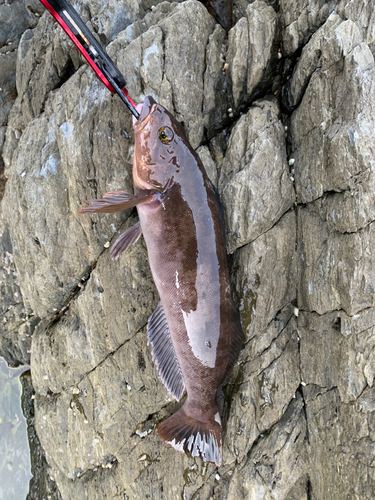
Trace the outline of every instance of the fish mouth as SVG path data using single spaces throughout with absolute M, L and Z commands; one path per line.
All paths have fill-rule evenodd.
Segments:
M 155 101 L 151 96 L 147 96 L 144 101 L 143 103 L 137 105 L 136 108 L 140 115 L 138 119 L 138 121 L 133 115 L 133 127 L 138 128 L 136 129 L 143 127 L 144 125 L 144 120 L 150 115 L 152 111 L 153 105 L 157 105 Z

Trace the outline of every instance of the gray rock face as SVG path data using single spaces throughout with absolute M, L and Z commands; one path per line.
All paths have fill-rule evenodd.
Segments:
M 375 349 L 374 177 L 374 94 L 375 12 L 373 2 L 300 0 L 273 2 L 238 0 L 234 2 L 234 27 L 227 34 L 198 0 L 175 2 L 94 1 L 75 4 L 86 22 L 99 37 L 127 79 L 130 96 L 138 103 L 149 93 L 182 121 L 222 199 L 225 216 L 232 289 L 247 339 L 236 366 L 219 391 L 218 400 L 224 426 L 223 464 L 220 469 L 167 448 L 157 436 L 156 427 L 181 405 L 170 398 L 158 376 L 146 338 L 146 323 L 158 301 L 142 239 L 116 261 L 110 261 L 108 246 L 137 220 L 134 210 L 115 215 L 77 216 L 77 209 L 86 201 L 111 190 L 132 190 L 133 134 L 129 112 L 99 83 L 47 12 L 41 16 L 34 2 L 0 3 L 10 20 L 20 11 L 30 20 L 17 26 L 8 21 L 3 25 L 17 42 L 16 57 L 0 46 L 0 75 L 8 75 L 0 97 L 0 148 L 7 181 L 1 207 L 0 245 L 2 260 L 0 272 L 0 352 L 11 364 L 30 363 L 35 394 L 35 428 L 47 458 L 48 472 L 55 484 L 56 499 L 196 499 L 335 500 L 345 498 L 372 499 L 375 486 L 373 470 Z
M 279 118 L 279 109 L 275 102 L 262 100 L 255 102 L 246 115 L 242 116 L 236 123 L 229 138 L 227 151 L 222 164 L 219 190 L 226 215 L 228 246 L 229 253 L 255 239 L 273 226 L 292 205 L 294 201 L 293 187 L 286 158 L 284 126 Z
M 234 106 L 236 109 L 242 104 L 248 102 L 252 95 L 259 85 L 268 76 L 270 67 L 271 61 L 276 58 L 275 41 L 277 29 L 276 14 L 273 8 L 269 6 L 262 0 L 257 0 L 249 5 L 246 11 L 246 17 L 241 18 L 235 26 L 231 29 L 228 39 L 228 52 L 227 59 L 229 76 L 231 81 Z
M 6 125 L 9 112 L 16 95 L 15 83 L 16 79 L 16 71 L 17 49 L 19 41 L 23 32 L 29 28 L 35 27 L 43 9 L 40 3 L 36 0 L 32 0 L 25 2 L 21 0 L 8 2 L 3 0 L 0 3 L 0 17 L 1 21 L 0 28 L 0 126 Z
M 326 20 L 331 13 L 337 9 L 340 0 L 329 0 L 328 2 L 320 0 L 281 0 L 280 5 L 283 18 L 284 29 L 283 34 L 283 46 L 284 50 L 287 55 L 294 53 L 302 45 L 306 43 L 309 38 Z

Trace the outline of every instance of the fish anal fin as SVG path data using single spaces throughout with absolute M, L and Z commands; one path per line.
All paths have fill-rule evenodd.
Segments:
M 117 191 L 115 192 L 111 192 L 105 193 L 101 199 L 91 200 L 86 201 L 87 205 L 78 210 L 78 214 L 93 213 L 116 213 L 133 207 L 137 205 L 151 200 L 153 195 L 138 196 L 122 191 Z
M 110 254 L 111 259 L 116 259 L 132 245 L 136 243 L 142 234 L 142 230 L 139 222 L 135 224 L 122 234 L 118 237 L 111 249 Z
M 187 402 L 173 415 L 159 425 L 158 430 L 159 437 L 176 450 L 190 455 L 193 457 L 199 457 L 206 462 L 211 462 L 220 467 L 222 460 L 222 429 L 219 418 L 214 417 L 205 421 L 198 421 L 188 414 L 186 410 Z
M 163 307 L 160 301 L 149 319 L 147 328 L 148 342 L 152 347 L 152 357 L 158 369 L 161 379 L 168 391 L 176 400 L 180 400 L 185 388 L 184 380 L 181 370 L 173 345 Z

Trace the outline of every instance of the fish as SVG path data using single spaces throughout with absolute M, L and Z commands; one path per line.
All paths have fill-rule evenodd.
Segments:
M 143 235 L 146 244 L 151 271 L 160 299 L 148 322 L 147 328 L 148 342 L 152 350 L 152 356 L 162 381 L 171 395 L 179 402 L 186 390 L 187 396 L 181 408 L 158 426 L 159 437 L 174 449 L 220 466 L 222 462 L 222 426 L 217 400 L 217 390 L 234 366 L 245 340 L 238 312 L 231 293 L 226 251 L 224 214 L 217 191 L 207 175 L 200 158 L 190 144 L 182 124 L 167 110 L 149 95 L 137 108 L 140 114 L 138 121 L 133 118 L 134 140 L 133 174 L 134 195 L 123 191 L 106 193 L 101 199 L 87 201 L 78 213 L 112 213 L 133 207 L 137 208 L 139 221 L 119 237 L 111 249 L 111 258 L 116 259 Z

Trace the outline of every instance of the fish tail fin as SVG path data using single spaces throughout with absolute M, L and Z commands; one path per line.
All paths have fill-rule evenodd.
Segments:
M 205 421 L 200 421 L 196 419 L 188 414 L 188 408 L 186 402 L 177 412 L 159 425 L 158 430 L 159 437 L 169 445 L 178 451 L 189 454 L 194 457 L 198 456 L 204 461 L 213 463 L 219 467 L 222 461 L 222 430 L 218 408 L 216 415 Z

